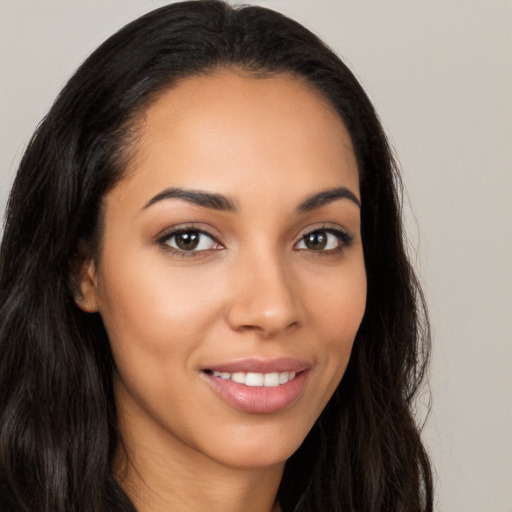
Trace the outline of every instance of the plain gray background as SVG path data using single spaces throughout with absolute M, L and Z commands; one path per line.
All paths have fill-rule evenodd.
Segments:
M 437 471 L 437 510 L 444 512 L 512 512 L 512 200 L 512 2 L 507 0 L 269 0 L 249 2 L 268 6 L 296 18 L 323 37 L 351 65 L 375 104 L 400 160 L 409 200 L 405 209 L 413 259 L 426 289 L 434 331 L 434 354 L 430 380 L 434 404 L 424 434 Z M 134 17 L 168 2 L 143 0 L 0 0 L 0 206 L 3 210 L 16 166 L 31 133 L 72 71 L 104 39 Z M 419 416 L 425 412 L 420 401 Z

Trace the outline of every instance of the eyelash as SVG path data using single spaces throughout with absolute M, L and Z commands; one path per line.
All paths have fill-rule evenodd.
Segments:
M 327 226 L 318 226 L 311 230 L 309 230 L 302 234 L 299 240 L 295 245 L 296 246 L 301 243 L 304 243 L 305 239 L 309 236 L 323 234 L 331 235 L 337 238 L 338 245 L 334 248 L 328 249 L 315 250 L 306 248 L 301 248 L 297 250 L 306 251 L 312 254 L 320 256 L 327 256 L 341 253 L 353 244 L 354 238 L 351 234 L 344 230 Z
M 157 239 L 157 243 L 165 249 L 175 255 L 182 257 L 196 257 L 203 253 L 224 249 L 224 246 L 219 242 L 215 236 L 203 229 L 191 225 L 177 228 L 165 233 Z M 294 248 L 299 251 L 303 251 L 320 256 L 325 256 L 342 253 L 344 250 L 352 245 L 354 238 L 351 234 L 341 229 L 330 227 L 320 226 L 305 232 L 301 235 L 298 241 L 294 244 Z M 206 249 L 196 250 L 195 246 L 192 250 L 181 249 L 177 247 L 173 247 L 169 245 L 170 241 L 176 237 L 184 234 L 196 234 L 200 237 L 208 237 L 212 243 L 219 246 Z M 297 248 L 298 245 L 305 242 L 306 237 L 316 235 L 325 235 L 325 234 L 333 236 L 337 238 L 337 248 L 315 250 L 306 248 Z M 201 244 L 200 238 L 197 245 Z
M 182 257 L 196 257 L 202 253 L 205 253 L 212 250 L 220 250 L 224 248 L 223 246 L 212 234 L 205 230 L 191 225 L 192 226 L 184 226 L 177 228 L 165 233 L 157 239 L 157 243 L 162 246 L 165 250 L 170 252 L 175 255 Z M 214 244 L 220 246 L 215 248 L 198 250 L 186 250 L 170 246 L 169 243 L 172 239 L 180 235 L 187 234 L 193 234 L 191 233 L 197 234 L 201 237 L 208 237 Z M 202 242 L 199 239 L 199 244 Z

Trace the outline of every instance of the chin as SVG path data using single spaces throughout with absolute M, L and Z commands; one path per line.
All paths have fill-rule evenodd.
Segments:
M 228 467 L 240 469 L 260 469 L 275 466 L 283 466 L 290 457 L 298 450 L 307 434 L 309 429 L 285 426 L 276 429 L 255 426 L 250 429 L 241 429 L 237 432 L 231 432 L 226 436 L 217 436 L 215 445 L 211 446 L 209 452 L 211 458 L 216 460 Z M 199 450 L 205 452 L 207 450 Z

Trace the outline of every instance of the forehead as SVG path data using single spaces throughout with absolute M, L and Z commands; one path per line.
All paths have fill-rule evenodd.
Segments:
M 313 192 L 317 189 L 329 188 L 341 185 L 350 186 L 359 195 L 357 166 L 350 137 L 341 119 L 329 102 L 312 86 L 303 79 L 287 75 L 277 75 L 263 78 L 224 69 L 211 75 L 188 78 L 162 93 L 145 112 L 140 121 L 132 159 L 127 170 L 127 182 L 137 182 L 146 188 L 153 181 L 155 190 L 167 186 L 221 190 L 228 195 L 236 195 L 249 188 L 256 192 L 259 185 L 269 189 L 284 187 L 292 193 L 295 187 Z

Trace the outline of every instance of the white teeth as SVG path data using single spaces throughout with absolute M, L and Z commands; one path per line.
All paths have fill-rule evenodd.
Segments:
M 246 380 L 246 374 L 242 372 L 236 372 L 231 375 L 231 380 L 232 380 L 238 383 L 245 384 Z
M 263 385 L 266 387 L 275 387 L 279 385 L 279 380 L 280 374 L 277 372 L 272 372 L 274 373 L 269 373 L 264 375 L 264 380 Z
M 241 372 L 237 372 L 233 373 L 213 371 L 212 373 L 213 377 L 229 380 L 252 387 L 276 387 L 286 383 L 294 379 L 296 374 L 295 372 L 273 372 L 269 373 Z
M 284 372 L 279 374 L 279 384 L 283 384 L 287 382 L 289 382 L 287 381 L 292 379 L 289 379 L 289 372 Z
M 259 386 L 259 387 L 263 386 L 264 380 L 264 375 L 260 373 L 247 373 L 246 376 L 245 384 L 248 386 L 254 387 Z

